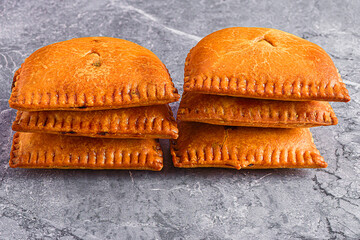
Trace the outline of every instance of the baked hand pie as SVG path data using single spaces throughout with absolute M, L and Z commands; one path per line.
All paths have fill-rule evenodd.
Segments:
M 348 102 L 350 98 L 345 85 L 342 81 L 339 73 L 329 55 L 319 46 L 304 39 L 276 29 L 262 28 L 233 27 L 217 31 L 203 38 L 188 54 L 185 65 L 184 91 L 209 94 L 228 95 L 242 97 L 294 101 L 315 100 Z
M 308 128 L 293 128 L 289 129 L 269 128 L 231 127 L 190 122 L 179 122 L 179 138 L 176 140 L 172 140 L 171 150 L 174 166 L 182 168 L 211 167 L 218 167 L 239 169 L 243 168 L 250 169 L 273 168 L 326 168 L 327 164 L 316 148 L 313 142 L 312 136 Z
M 188 92 L 183 95 L 177 114 L 177 119 L 183 121 L 192 121 L 220 125 L 239 126 L 262 127 L 285 128 L 312 127 L 319 126 L 336 125 L 338 121 L 334 112 L 329 103 L 324 101 L 280 101 L 256 99 L 243 98 L 227 96 L 211 95 L 200 94 Z
M 86 37 L 56 43 L 43 47 L 30 55 L 16 72 L 14 77 L 11 97 L 9 101 L 10 107 L 20 110 L 29 111 L 60 110 L 100 110 L 114 108 L 122 108 L 160 104 L 177 101 L 179 96 L 166 67 L 153 52 L 139 45 L 125 40 L 107 37 Z
M 165 104 L 159 105 L 108 110 L 88 111 L 46 111 L 32 112 L 18 111 L 17 115 L 12 127 L 13 131 L 28 132 L 36 132 L 62 134 L 76 136 L 101 137 L 112 138 L 178 138 L 178 132 L 177 125 L 172 112 L 169 106 Z
M 153 139 L 109 139 L 105 138 L 99 139 L 83 137 L 71 137 L 53 134 L 29 133 L 18 132 L 14 134 L 13 143 L 10 155 L 10 167 L 15 168 L 52 168 L 75 169 L 127 169 L 160 171 L 163 166 L 163 158 L 161 149 L 157 140 Z

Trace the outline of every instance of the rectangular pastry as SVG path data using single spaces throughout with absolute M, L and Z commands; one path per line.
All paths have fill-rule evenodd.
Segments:
M 163 166 L 163 155 L 158 141 L 154 139 L 109 139 L 105 138 L 99 139 L 83 137 L 71 137 L 52 134 L 30 133 L 16 132 L 13 138 L 13 143 L 10 155 L 10 167 L 15 168 L 51 168 L 74 169 L 125 169 L 148 170 L 160 171 Z
M 9 102 L 10 107 L 20 110 L 29 111 L 58 110 L 98 110 L 114 108 L 123 108 L 167 103 L 177 101 L 179 96 L 166 67 L 153 52 L 139 45 L 125 40 L 107 37 L 86 37 L 55 43 L 44 47 L 36 51 L 28 57 L 14 76 L 12 92 Z
M 190 122 L 179 122 L 179 138 L 176 140 L 172 140 L 171 150 L 174 166 L 182 168 L 211 167 L 233 168 L 238 170 L 242 168 L 249 169 L 276 168 L 326 168 L 327 164 L 316 148 L 313 142 L 312 136 L 308 128 L 295 128 L 287 129 L 265 128 L 237 127 L 231 127 Z
M 276 29 L 261 28 L 234 27 L 217 31 L 203 38 L 188 54 L 185 65 L 184 91 L 220 95 L 228 95 L 240 97 L 295 101 L 313 100 L 336 101 L 348 102 L 350 98 L 345 85 L 342 81 L 339 73 L 329 55 L 319 46 L 304 39 Z
M 338 121 L 334 112 L 329 103 L 324 101 L 281 101 L 254 99 L 226 96 L 200 94 L 188 92 L 183 95 L 177 114 L 177 119 L 184 121 L 193 121 L 219 125 L 240 126 L 262 127 L 283 128 L 314 127 L 319 126 L 336 125 Z
M 16 118 L 12 126 L 13 131 L 28 132 L 37 132 L 78 136 L 117 138 L 178 138 L 178 132 L 177 125 L 172 112 L 169 106 L 167 104 L 150 106 L 108 110 L 88 111 L 48 111 L 32 112 L 18 111 Z

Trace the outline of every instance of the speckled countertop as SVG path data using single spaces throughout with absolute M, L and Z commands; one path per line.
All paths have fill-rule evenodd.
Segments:
M 55 1 L 22 1 L 0 0 L 0 133 L 1 147 L 0 158 L 0 239 L 248 239 L 360 239 L 360 33 L 360 1 L 354 1 L 136 1 Z M 165 158 L 164 169 L 160 172 L 132 171 L 40 170 L 10 169 L 8 165 L 12 134 L 11 123 L 15 116 L 15 110 L 9 109 L 8 102 L 13 73 L 27 56 L 40 47 L 56 42 L 76 37 L 93 36 L 108 36 L 122 38 L 135 42 L 153 51 L 167 66 L 178 89 L 182 94 L 184 61 L 188 51 L 202 38 L 213 31 L 232 26 L 249 26 L 272 27 L 295 34 L 318 44 L 330 54 L 348 87 L 352 100 L 348 103 L 332 103 L 340 123 L 336 126 L 313 128 L 314 141 L 329 165 L 327 169 L 311 170 L 249 170 L 203 169 L 176 169 L 172 166 L 167 140 L 162 141 Z M 178 103 L 171 105 L 176 112 Z

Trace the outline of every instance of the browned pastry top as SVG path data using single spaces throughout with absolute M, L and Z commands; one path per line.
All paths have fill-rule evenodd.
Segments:
M 296 36 L 276 29 L 262 28 L 233 27 L 217 31 L 203 38 L 188 54 L 185 64 L 185 76 L 184 91 L 214 94 L 239 96 L 243 97 L 273 99 L 297 101 L 304 100 L 349 101 L 350 99 L 348 92 L 333 62 L 329 56 L 322 48 L 315 44 Z
M 29 133 L 18 132 L 14 135 L 12 148 L 10 156 L 10 166 L 24 168 L 49 168 L 88 169 L 120 169 L 161 170 L 163 166 L 163 161 L 162 152 L 159 143 L 154 139 L 109 139 L 105 138 L 99 139 L 84 137 L 72 137 L 53 134 Z
M 243 168 L 321 168 L 328 166 L 316 148 L 313 142 L 312 136 L 308 128 L 297 128 L 287 129 L 265 128 L 237 127 L 230 127 L 190 122 L 179 122 L 179 138 L 173 141 L 171 152 L 173 157 L 174 166 L 188 168 L 197 167 L 221 167 L 238 169 Z
M 44 47 L 36 51 L 28 57 L 14 76 L 13 89 L 9 103 L 12 108 L 29 111 L 75 109 L 86 110 L 118 108 L 159 104 L 177 101 L 179 97 L 165 66 L 153 52 L 137 44 L 125 40 L 107 37 L 86 37 L 55 43 Z
M 281 101 L 243 98 L 227 96 L 200 94 L 188 92 L 183 95 L 177 115 L 177 120 L 201 122 L 220 125 L 239 126 L 265 127 L 282 128 L 310 127 L 332 125 L 336 125 L 338 121 L 334 112 L 329 103 L 324 101 Z

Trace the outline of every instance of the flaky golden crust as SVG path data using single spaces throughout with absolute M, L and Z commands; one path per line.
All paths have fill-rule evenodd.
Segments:
M 53 134 L 25 133 L 19 132 L 14 135 L 12 148 L 10 155 L 10 167 L 15 168 L 54 168 L 77 169 L 125 169 L 148 170 L 160 171 L 163 166 L 163 161 L 162 152 L 159 143 L 154 139 L 98 139 L 83 137 L 71 137 Z
M 295 101 L 313 100 L 336 101 L 350 101 L 346 87 L 329 55 L 320 47 L 313 43 L 285 32 L 274 29 L 236 27 L 225 29 L 212 33 L 201 40 L 188 54 L 185 64 L 184 92 L 192 92 L 253 98 Z
M 303 101 L 299 102 L 291 101 L 281 101 L 253 99 L 225 96 L 198 94 L 188 92 L 183 95 L 177 114 L 177 119 L 184 121 L 193 121 L 219 125 L 238 126 L 264 127 L 281 128 L 314 127 L 319 126 L 336 125 L 338 121 L 329 103 L 322 101 Z
M 262 168 L 325 168 L 327 164 L 314 145 L 311 134 L 308 128 L 279 129 L 273 128 L 228 127 L 202 123 L 184 122 L 179 122 L 179 138 L 176 140 L 172 140 L 171 150 L 174 166 L 184 168 L 207 167 L 219 167 L 240 169 L 243 168 L 255 169 Z
M 109 138 L 172 138 L 176 139 L 178 135 L 177 125 L 172 112 L 168 105 L 155 105 L 153 106 L 138 107 L 123 109 L 105 110 L 80 112 L 70 111 L 52 111 L 30 112 L 18 111 L 16 118 L 12 126 L 13 131 L 28 132 L 38 132 L 45 133 L 62 134 L 74 136 L 102 137 Z
M 134 43 L 120 39 L 104 37 L 89 37 L 74 39 L 49 45 L 37 50 L 26 59 L 19 70 L 15 73 L 12 92 L 9 102 L 11 108 L 27 111 L 64 110 L 78 109 L 83 111 L 116 108 L 121 108 L 162 104 L 176 101 L 180 98 L 166 68 L 156 55 L 149 50 Z

